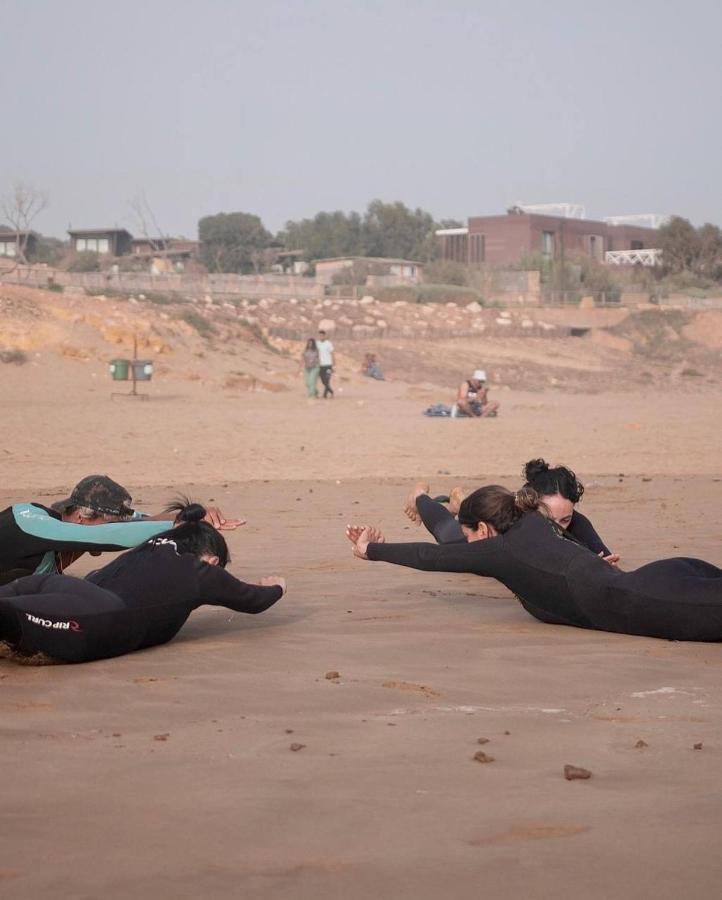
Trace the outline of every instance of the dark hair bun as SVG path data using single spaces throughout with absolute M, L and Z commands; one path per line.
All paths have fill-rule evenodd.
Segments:
M 549 472 L 549 464 L 542 458 L 529 460 L 525 465 L 522 473 L 528 483 L 531 483 L 543 473 Z
M 203 520 L 206 514 L 206 510 L 202 505 L 195 503 L 191 503 L 178 511 L 177 518 L 179 521 L 186 522 L 199 522 Z
M 182 522 L 189 523 L 194 523 L 202 521 L 206 515 L 206 509 L 200 504 L 191 502 L 187 497 L 180 496 L 166 507 L 165 513 L 175 513 L 175 519 L 176 523 Z

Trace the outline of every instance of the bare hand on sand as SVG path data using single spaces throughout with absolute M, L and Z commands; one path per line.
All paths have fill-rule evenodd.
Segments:
M 346 530 L 346 536 L 353 545 L 353 554 L 359 558 L 364 559 L 368 559 L 367 552 L 368 543 L 384 543 L 385 539 L 380 529 L 372 526 L 347 525 Z
M 226 519 L 219 507 L 207 507 L 206 515 L 203 520 L 218 530 L 233 530 L 240 526 L 246 524 L 246 520 L 236 519 Z

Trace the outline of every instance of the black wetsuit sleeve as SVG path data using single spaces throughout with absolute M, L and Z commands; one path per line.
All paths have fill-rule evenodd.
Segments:
M 499 569 L 499 542 L 502 538 L 490 538 L 485 540 L 461 544 L 447 544 L 411 543 L 399 544 L 369 543 L 367 550 L 368 560 L 384 561 L 426 571 L 432 571 L 466 573 L 495 577 Z
M 284 595 L 280 586 L 265 586 L 244 583 L 219 566 L 213 566 L 202 562 L 199 574 L 200 598 L 197 604 L 199 606 L 204 604 L 222 606 L 235 611 L 251 614 L 257 614 L 266 610 L 278 601 Z
M 575 539 L 597 555 L 609 556 L 611 552 L 607 547 L 593 526 L 590 520 L 576 510 L 574 510 L 571 522 L 567 530 Z
M 433 536 L 439 544 L 458 543 L 466 543 L 464 534 L 458 521 L 446 507 L 424 494 L 416 498 L 416 507 L 424 525 Z

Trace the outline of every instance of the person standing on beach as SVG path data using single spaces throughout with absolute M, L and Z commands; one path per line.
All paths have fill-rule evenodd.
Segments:
M 302 355 L 302 359 L 304 374 L 304 378 L 307 395 L 309 397 L 318 398 L 317 383 L 320 367 L 319 358 L 319 354 L 315 340 L 309 337 Z
M 318 351 L 319 359 L 319 374 L 324 387 L 323 398 L 329 397 L 333 398 L 334 394 L 330 384 L 334 363 L 334 346 L 327 336 L 325 330 L 319 330 L 319 335 L 316 341 L 316 347 Z

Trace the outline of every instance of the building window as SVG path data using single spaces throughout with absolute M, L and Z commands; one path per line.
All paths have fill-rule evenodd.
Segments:
M 85 239 L 79 239 L 76 239 L 76 252 L 84 252 L 87 248 L 87 243 Z
M 463 263 L 467 263 L 467 234 L 454 234 L 447 237 L 445 247 L 445 258 L 451 260 Z
M 603 253 L 604 241 L 603 237 L 596 235 L 589 235 L 589 254 L 592 259 L 601 260 Z
M 97 252 L 102 253 L 109 253 L 109 239 L 97 239 Z
M 555 233 L 550 231 L 542 231 L 542 254 L 546 257 L 554 257 L 555 241 Z
M 16 244 L 14 243 L 5 242 L 0 244 L 0 256 L 12 257 L 16 257 Z
M 472 265 L 477 265 L 482 264 L 485 260 L 485 236 L 481 234 L 473 234 L 469 236 L 470 243 L 469 264 Z

